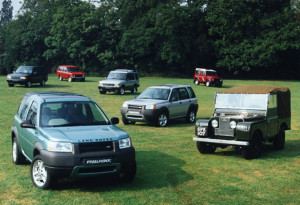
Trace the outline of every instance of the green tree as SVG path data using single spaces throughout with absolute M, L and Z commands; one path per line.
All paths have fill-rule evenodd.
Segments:
M 13 9 L 11 0 L 3 0 L 2 5 L 1 12 L 0 10 L 0 15 L 1 19 L 0 20 L 1 24 L 6 23 L 12 20 Z
M 284 0 L 268 1 L 254 0 L 250 1 L 246 0 L 231 0 L 229 1 L 219 0 L 208 2 L 206 10 L 207 13 L 206 17 L 207 25 L 209 25 L 209 33 L 214 43 L 217 53 L 217 66 L 232 71 L 236 74 L 242 71 L 249 71 L 255 69 L 270 71 L 282 64 L 284 55 L 293 51 L 299 51 L 300 47 L 300 21 L 295 18 L 295 13 L 290 5 L 290 1 Z

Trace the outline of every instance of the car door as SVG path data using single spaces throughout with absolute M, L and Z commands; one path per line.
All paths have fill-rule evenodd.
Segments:
M 37 130 L 34 128 L 21 128 L 22 136 L 22 147 L 25 154 L 31 159 L 33 158 L 33 150 L 35 139 L 36 134 Z M 33 101 L 30 106 L 30 107 L 26 116 L 26 121 L 30 121 L 31 124 L 36 125 L 37 125 L 37 116 L 38 106 L 37 102 Z
M 190 100 L 190 96 L 186 88 L 184 87 L 178 89 L 180 98 L 179 102 L 180 102 L 179 116 L 186 116 L 191 103 L 192 103 L 191 98 Z
M 128 88 L 132 88 L 134 84 L 134 79 L 135 81 L 134 74 L 132 73 L 128 73 L 126 79 L 127 80 L 126 87 Z
M 169 118 L 175 118 L 180 115 L 180 111 L 182 102 L 180 102 L 180 98 L 178 89 L 173 89 L 171 93 L 170 100 L 170 104 L 168 108 L 169 110 Z

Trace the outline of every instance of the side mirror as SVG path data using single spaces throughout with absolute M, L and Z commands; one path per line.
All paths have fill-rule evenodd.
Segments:
M 21 123 L 21 127 L 24 128 L 30 128 L 35 129 L 35 125 L 30 122 L 30 120 L 26 120 L 28 121 L 24 121 Z
M 114 124 L 114 125 L 119 123 L 119 118 L 115 117 L 112 117 L 111 119 L 111 123 Z

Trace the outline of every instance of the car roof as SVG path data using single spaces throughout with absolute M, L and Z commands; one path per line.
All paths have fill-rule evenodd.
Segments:
M 91 101 L 91 99 L 85 96 L 79 94 L 66 92 L 50 91 L 47 91 L 43 92 L 34 92 L 26 93 L 25 96 L 29 97 L 33 96 L 47 102 L 53 101 L 51 102 L 64 101 L 74 101 L 74 99 L 82 101 Z
M 230 93 L 234 94 L 236 93 L 253 94 L 260 94 L 277 93 L 281 93 L 290 92 L 289 88 L 285 87 L 269 86 L 259 86 L 249 85 L 245 85 L 243 86 L 239 86 L 230 88 L 222 91 L 218 91 L 217 93 Z
M 116 72 L 121 73 L 119 72 L 124 73 L 130 73 L 131 72 L 136 73 L 136 71 L 125 69 L 117 69 L 110 72 Z
M 211 69 L 200 68 L 196 68 L 196 70 L 205 71 L 210 71 L 217 72 L 215 70 Z
M 61 65 L 58 67 L 77 67 L 79 66 L 69 65 Z
M 185 85 L 171 84 L 164 84 L 166 85 L 161 85 L 151 86 L 151 88 L 166 88 L 170 89 L 171 88 L 186 87 L 190 87 L 190 85 Z

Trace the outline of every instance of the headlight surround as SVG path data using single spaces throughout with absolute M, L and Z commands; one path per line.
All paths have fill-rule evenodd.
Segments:
M 120 87 L 122 85 L 120 84 L 115 84 L 116 87 Z
M 153 105 L 147 105 L 146 104 L 145 109 L 156 109 L 157 107 L 155 104 Z
M 11 76 L 9 75 L 7 75 L 7 79 L 11 79 Z
M 231 121 L 230 123 L 230 127 L 231 129 L 235 129 L 237 125 L 238 124 L 234 121 Z
M 216 128 L 217 126 L 218 128 L 218 122 L 215 118 L 212 122 L 212 127 Z
M 122 106 L 122 107 L 127 108 L 128 107 L 128 103 L 126 102 L 124 102 Z
M 128 138 L 126 138 L 119 140 L 119 148 L 122 149 L 131 147 L 131 140 L 128 136 Z
M 63 142 L 50 142 L 48 145 L 48 149 L 49 151 L 58 152 L 73 152 L 73 147 L 71 143 Z
M 25 80 L 28 78 L 26 77 L 20 77 L 20 79 Z

